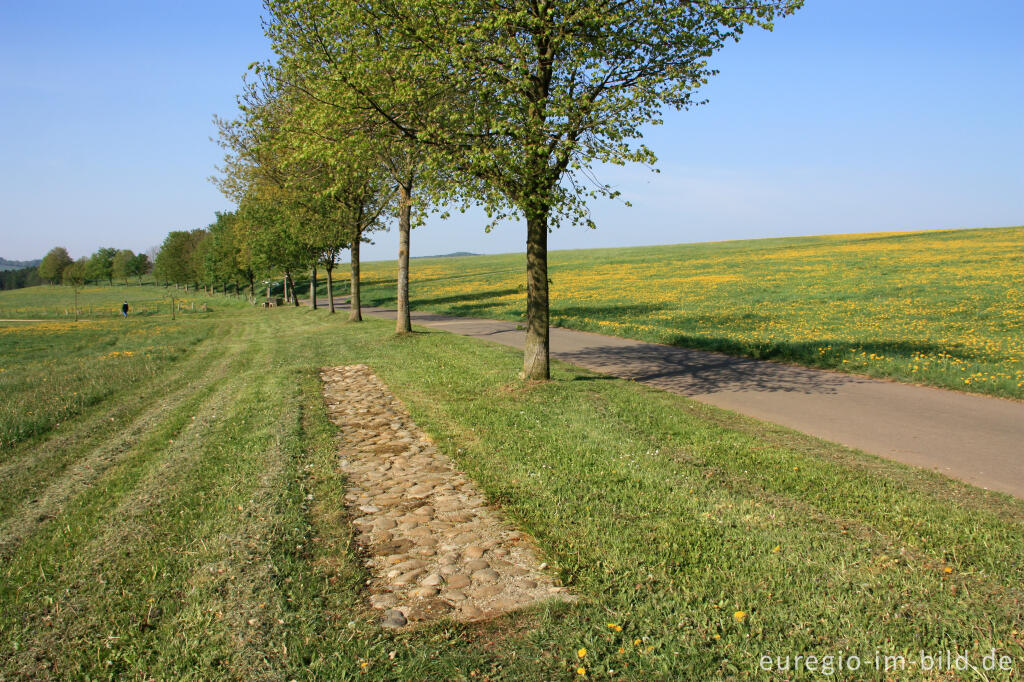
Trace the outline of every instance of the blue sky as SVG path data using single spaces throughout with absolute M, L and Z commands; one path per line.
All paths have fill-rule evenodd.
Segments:
M 580 248 L 850 232 L 1024 224 L 1024 3 L 1014 0 L 971 3 L 929 0 L 809 0 L 803 11 L 779 22 L 773 34 L 754 30 L 716 56 L 719 73 L 703 93 L 711 102 L 692 111 L 667 114 L 665 126 L 652 128 L 645 140 L 660 157 L 657 176 L 642 167 L 598 169 L 599 178 L 616 186 L 634 207 L 601 200 L 591 205 L 599 229 L 563 228 L 551 236 L 551 248 Z M 65 245 L 76 258 L 104 245 L 143 250 L 160 243 L 169 230 L 202 227 L 230 205 L 207 180 L 223 154 L 213 141 L 212 114 L 231 116 L 246 66 L 270 53 L 259 24 L 260 4 L 253 0 L 158 3 L 111 1 L 0 4 L 0 256 L 12 259 L 40 258 L 53 245 Z M 466 214 L 445 222 L 434 219 L 413 234 L 414 256 L 462 250 L 489 253 L 523 250 L 525 227 L 508 223 L 485 235 L 480 215 Z M 388 232 L 363 252 L 368 259 L 394 258 L 397 238 Z

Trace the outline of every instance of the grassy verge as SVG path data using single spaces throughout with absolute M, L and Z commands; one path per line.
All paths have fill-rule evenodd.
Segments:
M 30 483 L 0 482 L 0 493 L 21 499 L 2 512 L 0 554 L 0 676 L 36 678 L 508 679 L 607 679 L 720 679 L 773 678 L 758 667 L 761 655 L 904 655 L 908 666 L 897 679 L 936 678 L 915 666 L 921 651 L 965 650 L 975 665 L 993 648 L 1024 671 L 1024 567 L 1020 552 L 1024 503 L 633 384 L 558 365 L 552 383 L 524 386 L 512 380 L 521 360 L 514 351 L 437 332 L 394 338 L 389 321 L 344 324 L 322 311 L 237 309 L 203 318 L 205 340 L 156 372 L 139 394 L 113 392 L 50 434 L 19 444 L 18 459 L 46 458 L 66 427 L 87 435 L 62 445 L 62 462 L 39 469 Z M 417 420 L 519 526 L 534 535 L 553 569 L 582 596 L 575 605 L 545 606 L 480 625 L 439 624 L 409 632 L 382 632 L 365 602 L 363 570 L 353 545 L 342 502 L 345 482 L 336 465 L 336 440 L 321 403 L 318 367 L 367 362 L 408 406 Z M 99 339 L 83 328 L 77 340 L 84 350 Z M 30 490 L 52 502 L 39 516 Z M 135 434 L 110 448 L 118 434 Z

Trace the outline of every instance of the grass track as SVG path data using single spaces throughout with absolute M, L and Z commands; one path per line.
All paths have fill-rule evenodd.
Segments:
M 31 476 L 0 480 L 5 501 L 0 528 L 21 530 L 4 548 L 0 579 L 0 678 L 315 679 L 571 679 L 582 665 L 591 679 L 757 679 L 760 654 L 905 652 L 959 648 L 979 657 L 991 647 L 1014 657 L 1017 672 L 1024 670 L 1024 567 L 1019 549 L 1024 529 L 1024 503 L 630 383 L 557 364 L 552 383 L 523 386 L 513 380 L 521 359 L 514 351 L 437 332 L 394 338 L 388 321 L 345 324 L 321 311 L 225 309 L 202 322 L 202 342 L 159 367 L 151 379 L 114 391 L 45 435 L 20 442 L 7 453 L 8 471 L 31 470 Z M 333 430 L 323 409 L 317 370 L 322 365 L 368 362 L 433 437 L 519 526 L 535 535 L 548 561 L 582 597 L 580 604 L 545 607 L 490 623 L 466 626 L 440 624 L 412 632 L 381 632 L 365 603 L 364 576 L 345 517 Z M 86 353 L 95 338 L 88 328 L 73 340 Z M 912 668 L 902 678 L 928 677 Z

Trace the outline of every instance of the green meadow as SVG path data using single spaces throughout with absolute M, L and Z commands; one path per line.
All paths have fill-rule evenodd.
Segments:
M 216 295 L 203 313 L 145 315 L 0 324 L 0 420 L 0 679 L 315 679 L 332 680 L 773 679 L 813 676 L 761 670 L 762 656 L 904 655 L 908 667 L 897 674 L 873 671 L 837 674 L 838 679 L 936 679 L 918 664 L 920 652 L 965 651 L 974 665 L 993 650 L 1012 659 L 1014 672 L 985 672 L 979 679 L 1012 679 L 1024 669 L 1024 502 L 638 385 L 555 363 L 552 382 L 525 385 L 515 378 L 522 360 L 515 350 L 435 331 L 395 337 L 392 322 L 371 319 L 355 325 L 321 310 L 257 307 Z M 544 605 L 479 624 L 445 622 L 395 632 L 381 629 L 364 588 L 366 577 L 343 503 L 346 481 L 338 466 L 337 437 L 323 406 L 318 368 L 365 362 L 377 373 L 436 442 L 537 545 L 550 570 L 579 596 L 577 603 Z M 29 299 L 49 305 L 48 288 L 0 294 L 0 309 L 30 308 Z M 596 254 L 559 254 L 554 282 L 569 280 L 569 262 L 592 262 Z M 425 269 L 442 265 L 413 261 L 418 304 L 429 300 Z M 501 307 L 477 309 L 469 298 L 443 304 L 449 311 L 498 316 Z M 118 304 L 126 289 L 83 293 L 94 306 Z
M 701 348 L 1003 397 L 1024 398 L 1024 227 L 808 237 L 613 249 L 550 252 L 551 321 L 553 325 L 694 348 Z M 413 309 L 517 321 L 525 317 L 525 258 L 522 254 L 412 260 L 411 291 Z M 365 263 L 365 303 L 394 306 L 394 262 Z

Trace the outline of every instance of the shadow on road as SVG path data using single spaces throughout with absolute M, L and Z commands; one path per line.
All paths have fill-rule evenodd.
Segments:
M 555 353 L 558 359 L 580 365 L 589 369 L 648 383 L 667 390 L 685 395 L 703 395 L 728 391 L 795 392 L 807 394 L 834 394 L 840 386 L 867 381 L 862 378 L 781 364 L 663 346 L 629 346 L 607 345 Z

